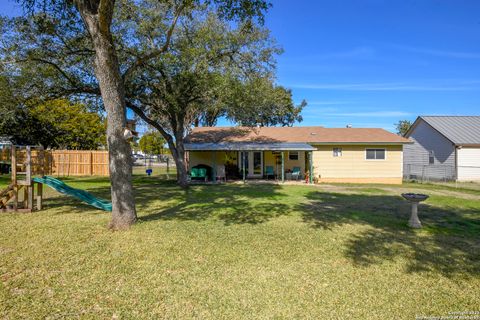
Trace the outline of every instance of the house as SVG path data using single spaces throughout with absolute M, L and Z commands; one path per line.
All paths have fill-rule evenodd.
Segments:
M 410 139 L 415 143 L 405 146 L 404 153 L 404 173 L 406 178 L 429 180 L 454 180 L 465 181 L 480 180 L 480 116 L 419 116 L 405 135 L 405 137 Z
M 210 167 L 215 172 L 224 166 L 227 177 L 235 177 L 246 179 L 267 178 L 271 175 L 278 179 L 304 178 L 310 182 L 379 183 L 401 184 L 402 180 L 403 160 L 403 146 L 411 142 L 407 139 L 379 128 L 335 128 L 313 127 L 197 127 L 186 138 L 185 147 L 189 169 L 199 166 Z

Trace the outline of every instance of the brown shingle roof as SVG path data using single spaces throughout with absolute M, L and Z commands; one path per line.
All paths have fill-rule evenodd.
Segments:
M 313 127 L 209 127 L 196 127 L 186 138 L 186 143 L 208 143 L 231 142 L 265 142 L 267 143 L 284 142 L 325 143 L 377 143 L 396 144 L 409 143 L 409 140 L 380 128 L 335 128 Z

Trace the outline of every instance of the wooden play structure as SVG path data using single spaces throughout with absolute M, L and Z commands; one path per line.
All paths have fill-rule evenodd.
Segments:
M 52 172 L 52 152 L 44 150 L 42 147 L 30 146 L 0 145 L 0 163 L 2 167 L 2 172 L 5 171 L 5 167 L 8 165 L 11 176 L 11 182 L 4 190 L 0 191 L 0 212 L 31 212 L 35 209 L 42 210 L 43 190 L 43 184 L 61 193 L 75 198 L 100 210 L 108 211 L 112 211 L 112 205 L 110 201 L 95 196 L 84 190 L 74 188 L 55 178 L 45 174 Z
M 35 209 L 42 210 L 43 184 L 33 182 L 33 175 L 39 175 L 44 176 L 46 164 L 45 157 L 45 152 L 42 147 L 28 146 L 2 145 L 1 150 L 1 154 L 0 158 L 3 165 L 10 165 L 11 181 L 7 188 L 0 191 L 0 212 L 30 212 Z M 36 207 L 34 202 L 35 196 L 35 186 L 36 188 Z

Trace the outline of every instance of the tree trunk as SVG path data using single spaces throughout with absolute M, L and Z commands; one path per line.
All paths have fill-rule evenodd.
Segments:
M 145 114 L 140 107 L 134 104 L 130 100 L 129 106 L 140 118 L 153 127 L 158 130 L 167 142 L 170 151 L 176 164 L 177 176 L 177 183 L 183 188 L 188 188 L 187 169 L 187 165 L 185 159 L 185 153 L 183 141 L 183 127 L 171 126 L 177 128 L 177 131 L 175 135 L 175 139 L 170 133 L 167 133 L 160 124 Z
M 167 141 L 176 165 L 177 177 L 177 183 L 180 187 L 184 188 L 188 188 L 187 169 L 187 164 L 185 160 L 185 153 L 183 143 L 183 138 L 179 140 L 178 139 L 174 145 L 172 141 Z
M 136 219 L 135 202 L 132 183 L 132 167 L 131 146 L 124 136 L 126 125 L 125 91 L 119 68 L 117 57 L 110 29 L 110 25 L 113 13 L 113 1 L 109 2 L 97 1 L 98 6 L 90 4 L 85 5 L 83 1 L 77 1 L 78 8 L 93 41 L 95 52 L 94 66 L 101 93 L 103 103 L 107 112 L 107 138 L 109 154 L 109 160 L 112 206 L 112 218 L 108 228 L 115 230 L 127 229 Z
M 175 158 L 175 160 L 177 168 L 177 182 L 181 188 L 187 188 L 188 186 L 187 171 L 187 164 L 185 158 L 185 152 L 182 144 L 182 146 L 180 149 L 177 145 L 177 154 Z

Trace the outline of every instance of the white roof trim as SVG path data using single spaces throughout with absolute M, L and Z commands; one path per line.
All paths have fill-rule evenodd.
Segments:
M 223 142 L 221 143 L 188 143 L 184 144 L 185 150 L 188 151 L 312 151 L 316 149 L 309 144 L 305 143 L 263 143 L 241 142 Z

